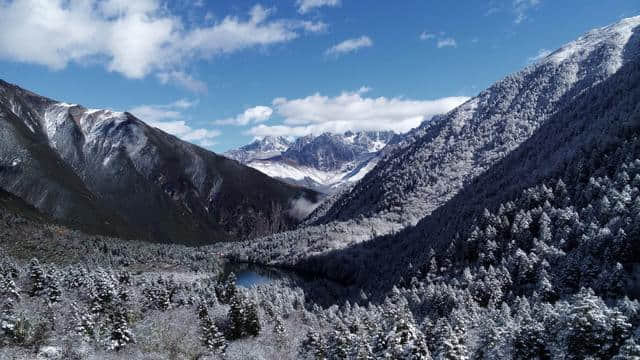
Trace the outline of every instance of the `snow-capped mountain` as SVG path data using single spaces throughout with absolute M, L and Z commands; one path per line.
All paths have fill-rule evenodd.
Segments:
M 639 48 L 634 30 L 640 23 L 640 17 L 633 17 L 604 28 L 593 30 L 518 73 L 508 76 L 446 115 L 424 124 L 419 130 L 415 142 L 387 157 L 347 194 L 337 201 L 322 222 L 351 219 L 360 216 L 370 217 L 386 213 L 385 218 L 390 220 L 389 211 L 398 215 L 394 222 L 407 222 L 413 224 L 451 198 L 467 183 L 504 157 L 529 137 L 554 114 L 578 95 L 613 75 L 625 63 L 638 55 Z
M 287 210 L 293 208 L 297 199 L 305 197 L 314 202 L 315 193 L 273 179 L 255 170 L 191 144 L 149 126 L 129 113 L 86 108 L 45 98 L 0 80 L 0 188 L 23 199 L 43 212 L 69 223 L 96 231 L 160 241 L 196 244 L 233 239 L 244 239 L 286 229 L 298 221 Z
M 324 133 L 318 136 L 310 135 L 298 138 L 290 143 L 286 138 L 267 137 L 235 150 L 228 151 L 225 155 L 244 163 L 272 177 L 294 184 L 300 185 L 324 192 L 330 192 L 334 191 L 343 185 L 355 183 L 374 167 L 379 159 L 380 151 L 394 138 L 395 133 L 388 132 L 347 132 L 343 134 Z
M 224 155 L 243 163 L 248 163 L 255 160 L 262 160 L 271 158 L 280 155 L 291 146 L 292 142 L 285 137 L 266 136 L 265 138 L 255 140 L 251 143 L 243 146 L 239 148 L 228 151 Z
M 614 84 L 608 82 L 623 68 L 636 66 L 640 61 L 640 16 L 626 19 L 606 27 L 593 30 L 519 72 L 508 76 L 444 116 L 436 117 L 411 133 L 411 141 L 402 141 L 389 153 L 383 156 L 377 166 L 351 188 L 326 200 L 306 222 L 307 226 L 291 232 L 263 238 L 254 248 L 250 245 L 241 249 L 240 257 L 252 259 L 269 258 L 271 262 L 292 265 L 329 251 L 344 248 L 416 225 L 420 221 L 429 224 L 416 229 L 414 239 L 433 239 L 456 219 L 466 219 L 466 214 L 451 209 L 452 217 L 442 217 L 443 207 L 459 195 L 465 189 L 469 189 L 466 197 L 480 205 L 508 190 L 512 191 L 570 161 L 570 156 L 581 152 L 585 143 L 590 144 L 612 124 L 617 125 L 608 131 L 624 133 L 624 123 L 617 124 L 616 109 L 593 122 L 586 122 L 589 114 L 598 113 L 602 108 L 585 109 L 585 103 L 597 104 L 598 95 L 589 101 L 590 92 L 606 83 L 621 101 L 626 94 L 624 75 L 616 76 Z M 528 153 L 519 154 L 520 162 L 528 165 L 519 172 L 507 172 L 507 160 L 526 142 Z M 472 186 L 490 170 L 493 177 L 483 180 L 487 187 L 483 190 Z M 342 270 L 319 264 L 323 271 L 338 272 Z M 295 241 L 303 234 L 306 240 L 303 248 Z M 545 129 L 544 136 L 533 136 Z M 267 255 L 260 249 L 271 249 Z M 543 167 L 544 163 L 558 165 Z M 619 106 L 637 106 L 625 103 Z

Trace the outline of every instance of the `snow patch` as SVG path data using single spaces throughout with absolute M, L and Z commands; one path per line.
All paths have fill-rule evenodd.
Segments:
M 46 111 L 44 115 L 44 127 L 48 138 L 53 147 L 55 148 L 52 140 L 53 140 L 59 127 L 62 126 L 68 117 L 69 108 L 75 105 L 64 103 L 58 103 L 49 107 Z

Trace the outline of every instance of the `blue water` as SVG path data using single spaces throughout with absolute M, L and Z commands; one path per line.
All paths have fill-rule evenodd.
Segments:
M 232 271 L 235 275 L 237 285 L 247 288 L 272 282 L 278 279 L 285 279 L 291 277 L 287 272 L 257 265 L 241 263 L 229 263 L 225 265 L 224 273 L 226 278 Z
M 230 273 L 234 273 L 236 277 L 236 282 L 238 286 L 247 288 L 259 285 L 268 284 L 277 280 L 284 280 L 289 282 L 298 286 L 302 285 L 315 284 L 320 281 L 323 287 L 330 287 L 336 289 L 344 287 L 344 285 L 320 277 L 291 270 L 254 264 L 240 263 L 233 263 L 229 262 L 224 265 L 223 277 L 227 277 Z
M 257 272 L 249 270 L 245 270 L 236 274 L 237 281 L 237 285 L 247 288 L 254 286 L 263 284 L 267 284 L 273 281 L 274 279 L 257 273 Z

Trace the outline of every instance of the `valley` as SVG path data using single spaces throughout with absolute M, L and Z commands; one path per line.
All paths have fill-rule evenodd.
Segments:
M 131 113 L 85 107 L 54 100 L 0 80 L 0 359 L 383 359 L 424 360 L 517 359 L 640 359 L 640 15 L 594 29 L 553 51 L 544 50 L 520 70 L 503 78 L 445 113 L 426 111 L 432 104 L 403 98 L 364 97 L 369 87 L 332 98 L 318 93 L 302 99 L 275 98 L 269 106 L 254 107 L 237 116 L 210 122 L 230 126 L 251 126 L 244 135 L 256 137 L 251 143 L 219 154 L 150 125 Z M 407 131 L 367 130 L 368 122 L 356 131 L 317 131 L 350 126 L 346 114 L 384 107 L 392 120 L 400 103 L 405 117 L 418 125 Z M 173 124 L 194 101 L 155 106 L 145 113 Z M 433 41 L 437 50 L 457 50 L 456 41 L 423 31 L 418 41 Z M 351 46 L 374 47 L 368 36 L 326 51 L 326 63 Z M 249 25 L 262 25 L 273 10 L 253 8 Z M 281 21 L 270 25 L 295 31 L 313 24 Z M 238 17 L 220 21 L 231 30 Z M 331 109 L 331 120 L 323 122 L 326 110 Z

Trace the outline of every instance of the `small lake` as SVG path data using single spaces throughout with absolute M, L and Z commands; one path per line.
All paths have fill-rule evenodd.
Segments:
M 339 299 L 345 299 L 356 294 L 360 293 L 359 289 L 341 284 L 337 282 L 315 275 L 280 268 L 261 265 L 245 263 L 237 263 L 229 262 L 224 265 L 223 278 L 233 272 L 236 277 L 236 282 L 238 286 L 248 288 L 271 283 L 278 280 L 284 280 L 291 286 L 299 287 L 303 289 L 306 297 L 321 305 L 329 306 L 334 304 Z
M 332 284 L 336 286 L 343 287 L 343 285 L 316 275 L 270 266 L 256 264 L 244 263 L 228 262 L 224 265 L 223 276 L 226 278 L 232 271 L 235 275 L 239 286 L 248 287 L 269 283 L 278 280 L 290 280 L 296 284 L 316 282 L 319 281 Z
M 224 267 L 224 277 L 226 277 L 233 272 L 236 277 L 238 286 L 246 287 L 246 288 L 263 284 L 267 284 L 276 280 L 285 279 L 296 279 L 300 277 L 295 272 L 282 270 L 277 268 L 246 263 L 227 263 Z

